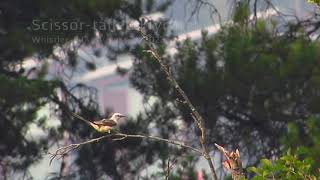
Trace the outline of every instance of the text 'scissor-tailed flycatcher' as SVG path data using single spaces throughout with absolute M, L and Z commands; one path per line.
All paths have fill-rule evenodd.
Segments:
M 96 121 L 91 121 L 93 122 L 87 121 L 89 120 L 81 119 L 90 125 L 99 132 L 103 133 L 107 132 L 110 133 L 112 129 L 114 129 L 118 124 L 118 120 L 125 116 L 119 113 L 115 113 L 108 119 L 104 119 Z

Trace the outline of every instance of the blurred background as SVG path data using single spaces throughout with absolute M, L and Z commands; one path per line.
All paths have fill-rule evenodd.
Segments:
M 180 0 L 113 0 L 107 1 L 93 0 L 83 1 L 77 0 L 71 1 L 1 0 L 0 6 L 0 179 L 165 179 L 167 163 L 172 164 L 170 179 L 210 179 L 208 166 L 205 160 L 186 149 L 159 142 L 132 138 L 114 142 L 106 140 L 82 146 L 59 159 L 55 159 L 51 165 L 49 152 L 54 152 L 57 148 L 73 143 L 77 143 L 102 135 L 69 113 L 74 112 L 89 120 L 104 118 L 117 111 L 128 116 L 119 128 L 121 132 L 131 134 L 148 134 L 170 139 L 176 139 L 200 148 L 198 137 L 199 133 L 186 106 L 180 103 L 181 98 L 170 85 L 159 65 L 151 56 L 143 52 L 147 47 L 137 29 L 142 28 L 150 37 L 179 83 L 205 119 L 209 148 L 220 179 L 230 178 L 221 165 L 223 158 L 214 147 L 215 142 L 227 148 L 240 150 L 244 167 L 258 166 L 261 158 L 276 159 L 289 150 L 294 152 L 302 146 L 314 161 L 311 165 L 315 172 L 318 167 L 319 157 L 317 152 L 319 136 L 312 134 L 318 126 L 319 100 L 319 52 L 318 31 L 320 22 L 317 5 L 301 0 L 239 0 Z

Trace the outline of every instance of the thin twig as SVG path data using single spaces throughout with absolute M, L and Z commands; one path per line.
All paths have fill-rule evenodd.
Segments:
M 103 139 L 107 138 L 111 138 L 112 141 L 118 141 L 123 140 L 127 138 L 145 138 L 160 141 L 165 142 L 176 145 L 181 147 L 186 148 L 198 153 L 198 154 L 203 155 L 202 151 L 198 149 L 186 144 L 183 142 L 175 140 L 166 139 L 154 136 L 148 135 L 137 135 L 120 133 L 116 133 L 114 134 L 110 134 L 106 135 L 86 141 L 79 143 L 72 144 L 62 147 L 58 149 L 53 153 L 48 152 L 52 156 L 49 164 L 51 164 L 54 159 L 58 156 L 61 156 L 58 158 L 60 158 L 66 155 L 70 152 L 78 148 L 83 145 L 92 143 L 97 142 Z
M 210 12 L 211 10 L 210 14 L 210 17 L 213 22 L 214 20 L 214 19 L 213 15 L 217 15 L 219 23 L 220 25 L 222 22 L 222 20 L 221 15 L 218 10 L 216 6 L 211 2 L 207 0 L 196 0 L 195 4 L 192 4 L 193 7 L 189 18 L 188 17 L 189 21 L 190 21 L 193 16 L 194 18 L 195 14 L 198 14 L 199 16 L 199 13 L 202 7 L 205 6 L 207 7 Z M 191 1 L 190 1 L 191 3 L 193 2 Z
M 201 133 L 200 140 L 203 152 L 203 156 L 207 161 L 209 165 L 213 179 L 216 180 L 218 179 L 215 170 L 212 159 L 209 154 L 209 150 L 206 142 L 205 131 L 204 120 L 200 114 L 190 100 L 184 91 L 180 86 L 174 77 L 169 66 L 166 65 L 162 58 L 158 53 L 156 49 L 153 46 L 153 44 L 147 36 L 140 29 L 140 32 L 146 43 L 146 44 L 149 48 L 149 50 L 145 50 L 145 52 L 147 52 L 151 54 L 159 63 L 162 69 L 166 74 L 168 79 L 172 85 L 176 90 L 182 97 L 187 105 L 190 109 L 191 110 L 191 114 Z
M 169 180 L 170 172 L 170 157 L 169 155 L 166 169 L 165 173 L 166 171 L 165 180 Z
M 184 143 L 184 142 L 179 141 L 175 140 L 166 139 L 155 136 L 147 135 L 134 135 L 119 133 L 118 133 L 114 135 L 116 136 L 120 136 L 121 137 L 120 140 L 127 138 L 145 138 L 160 141 L 166 142 L 172 144 L 177 145 L 181 147 L 189 149 L 200 154 L 201 155 L 203 155 L 203 152 L 200 150 Z M 112 139 L 114 140 L 118 140 L 120 139 Z
M 170 174 L 172 170 L 174 165 L 175 165 L 177 161 L 177 157 L 173 159 L 171 165 L 170 162 L 170 156 L 169 156 L 166 169 L 166 174 L 165 179 L 168 180 L 169 180 Z
M 48 154 L 52 155 L 51 159 L 49 164 L 51 165 L 52 161 L 58 156 L 60 156 L 60 158 L 66 155 L 70 152 L 78 148 L 82 145 L 89 144 L 95 142 L 97 142 L 105 138 L 110 137 L 112 136 L 110 135 L 105 135 L 100 137 L 92 139 L 91 139 L 87 141 L 79 143 L 72 144 L 62 147 L 58 149 L 53 153 L 51 153 L 49 152 Z

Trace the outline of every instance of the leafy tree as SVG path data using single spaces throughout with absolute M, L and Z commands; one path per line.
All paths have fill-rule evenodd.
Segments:
M 195 42 L 188 39 L 184 42 L 177 44 L 177 54 L 172 57 L 165 53 L 166 41 L 157 42 L 157 47 L 162 54 L 166 63 L 172 68 L 176 78 L 205 119 L 212 150 L 214 142 L 222 143 L 231 147 L 240 147 L 242 153 L 246 154 L 249 159 L 249 163 L 255 163 L 262 157 L 271 157 L 280 155 L 281 142 L 279 137 L 283 136 L 289 122 L 304 122 L 310 115 L 319 113 L 319 95 L 318 72 L 319 42 L 310 40 L 308 36 L 302 29 L 292 25 L 286 26 L 280 30 L 275 20 L 259 20 L 251 22 L 240 4 L 239 13 L 235 13 L 235 23 L 223 26 L 217 34 L 209 37 L 205 31 L 200 42 Z M 177 93 L 169 85 L 164 74 L 157 63 L 149 54 L 143 53 L 144 47 L 138 47 L 133 52 L 137 57 L 131 79 L 133 84 L 147 99 L 152 96 L 157 97 L 157 101 L 168 107 L 172 107 L 192 129 L 193 121 L 189 111 L 183 102 L 179 104 L 180 96 L 177 100 Z M 171 119 L 161 123 L 155 122 L 159 128 L 164 124 L 170 123 Z M 155 119 L 163 119 L 162 114 L 158 114 Z M 175 130 L 169 132 L 174 134 Z
M 313 173 L 319 173 L 319 171 L 318 171 L 320 167 L 319 162 L 320 161 L 319 156 L 319 143 L 320 137 L 319 130 L 320 126 L 319 122 L 320 122 L 318 117 L 312 117 L 307 120 L 306 125 L 307 126 L 301 126 L 297 123 L 290 123 L 288 127 L 288 133 L 282 140 L 284 145 L 285 145 L 284 149 L 290 151 L 295 154 L 299 155 L 299 158 L 307 159 L 305 158 L 311 159 L 310 163 L 310 167 Z
M 30 165 L 40 159 L 48 147 L 48 143 L 61 139 L 64 131 L 69 131 L 72 139 L 80 137 L 89 137 L 89 129 L 70 116 L 67 112 L 73 110 L 79 110 L 84 117 L 95 117 L 99 116 L 94 96 L 94 90 L 81 84 L 71 87 L 65 84 L 63 76 L 58 79 L 46 80 L 47 66 L 46 58 L 49 57 L 59 63 L 64 63 L 73 70 L 79 67 L 77 49 L 83 45 L 89 45 L 98 30 L 102 42 L 106 42 L 106 39 L 121 39 L 125 45 L 127 40 L 135 39 L 137 35 L 131 31 L 124 31 L 129 20 L 138 20 L 142 14 L 165 9 L 170 3 L 165 2 L 157 5 L 152 1 L 143 2 L 138 0 L 134 1 L 122 1 L 117 0 L 107 1 L 94 0 L 86 1 L 36 1 L 5 0 L 0 2 L 0 82 L 1 86 L 0 97 L 1 151 L 0 155 L 1 173 L 6 179 L 11 176 L 25 173 Z M 102 162 L 100 163 L 110 162 L 100 171 L 111 176 L 117 175 L 113 148 L 105 144 L 105 148 L 111 151 L 107 155 L 101 147 L 88 149 L 95 154 L 88 153 L 85 149 L 81 151 L 77 162 L 81 169 L 87 167 L 89 161 L 83 161 L 88 154 L 94 156 L 98 155 Z M 56 114 L 61 116 L 61 128 L 48 129 L 45 125 L 48 120 L 44 117 L 38 120 L 37 113 L 39 109 L 52 102 L 59 104 Z M 41 128 L 48 132 L 48 136 L 38 139 L 30 139 L 25 136 L 31 123 L 35 123 Z M 22 65 L 23 61 L 29 57 L 39 60 L 40 68 L 25 69 Z M 106 44 L 109 49 L 109 56 L 113 58 L 119 53 L 127 50 L 127 46 L 116 49 Z M 121 26 L 121 31 L 113 27 L 113 31 L 97 27 L 93 24 L 106 21 L 106 25 Z M 54 54 L 53 49 L 60 46 L 68 58 L 63 58 Z M 100 177 L 94 164 L 87 171 L 95 175 Z M 56 96 L 58 90 L 65 96 L 66 102 L 62 101 Z M 71 23 L 84 24 L 84 28 L 71 28 Z M 94 69 L 94 64 L 88 61 L 86 63 L 88 69 Z M 69 45 L 76 37 L 79 41 L 75 46 Z M 89 93 L 88 99 L 83 98 L 81 92 Z M 50 38 L 43 41 L 37 41 L 36 38 Z M 63 29 L 62 23 L 66 23 L 67 28 Z M 54 38 L 60 38 L 59 42 Z M 99 52 L 95 50 L 97 57 Z M 58 29 L 56 22 L 60 25 Z
M 288 126 L 288 132 L 286 136 L 284 136 L 283 141 L 284 147 L 283 151 L 286 151 L 286 153 L 278 159 L 273 162 L 267 159 L 261 159 L 259 168 L 253 167 L 248 168 L 249 172 L 254 172 L 254 179 L 264 179 L 268 178 L 279 179 L 291 179 L 295 180 L 302 179 L 316 179 L 316 177 L 319 177 L 319 147 L 318 142 L 320 138 L 319 133 L 319 118 L 314 117 L 308 119 L 305 126 L 298 126 L 298 123 L 290 123 Z
M 298 180 L 303 179 L 310 180 L 314 180 L 317 178 L 311 172 L 311 170 L 310 159 L 305 160 L 301 160 L 297 158 L 297 156 L 289 154 L 288 154 L 275 161 L 274 163 L 267 159 L 261 159 L 261 168 L 251 167 L 249 170 L 255 173 L 254 180 L 273 179 L 279 179 Z
M 144 3 L 140 0 L 132 1 L 102 1 L 98 0 L 82 1 L 32 1 L 28 2 L 6 0 L 1 2 L 0 41 L 0 82 L 3 87 L 0 91 L 0 121 L 3 125 L 1 130 L 1 163 L 13 170 L 25 171 L 28 166 L 40 158 L 40 154 L 50 141 L 62 138 L 62 132 L 69 132 L 72 141 L 99 135 L 67 113 L 74 110 L 85 118 L 102 117 L 97 111 L 97 105 L 94 100 L 94 90 L 81 84 L 69 88 L 62 80 L 44 80 L 45 66 L 32 78 L 26 78 L 27 70 L 23 69 L 21 64 L 25 57 L 32 56 L 41 60 L 49 55 L 58 62 L 66 62 L 69 67 L 76 69 L 78 64 L 76 47 L 62 47 L 67 58 L 63 61 L 52 53 L 54 45 L 67 45 L 76 37 L 81 40 L 77 46 L 90 45 L 97 29 L 101 36 L 100 41 L 110 51 L 109 58 L 114 59 L 117 54 L 123 52 L 131 52 L 135 57 L 134 68 L 132 74 L 132 83 L 144 96 L 147 104 L 149 97 L 156 97 L 156 102 L 147 110 L 120 130 L 129 133 L 150 133 L 148 127 L 153 124 L 161 136 L 167 138 L 179 132 L 174 120 L 181 116 L 189 130 L 185 135 L 190 142 L 195 142 L 192 119 L 185 105 L 178 102 L 180 98 L 169 85 L 166 77 L 152 57 L 143 51 L 146 45 L 140 43 L 134 47 L 127 45 L 141 36 L 134 31 L 123 31 L 126 25 L 123 21 L 123 17 L 140 21 L 139 17 L 144 13 L 165 9 L 170 3 L 157 4 L 151 0 Z M 250 158 L 251 163 L 257 162 L 260 157 L 272 157 L 280 154 L 281 143 L 278 137 L 283 135 L 289 122 L 294 121 L 305 125 L 304 121 L 306 117 L 318 113 L 319 64 L 317 63 L 319 45 L 317 41 L 312 42 L 303 30 L 290 25 L 284 28 L 284 33 L 280 35 L 279 30 L 273 21 L 258 20 L 253 23 L 249 21 L 248 5 L 240 3 L 234 14 L 234 24 L 223 26 L 219 33 L 211 37 L 204 32 L 200 43 L 189 40 L 177 44 L 178 53 L 172 58 L 165 51 L 168 35 L 166 26 L 162 26 L 158 29 L 147 28 L 146 32 L 157 41 L 158 49 L 172 68 L 178 81 L 205 118 L 211 145 L 215 142 L 221 142 L 229 146 L 239 146 Z M 78 170 L 74 174 L 70 174 L 70 178 L 77 176 L 84 179 L 97 179 L 109 176 L 114 179 L 133 178 L 142 170 L 144 164 L 152 164 L 159 159 L 164 163 L 168 158 L 168 153 L 178 156 L 186 152 L 181 149 L 157 142 L 146 143 L 135 139 L 126 140 L 112 143 L 105 141 L 81 148 L 75 161 Z M 60 106 L 56 113 L 60 116 L 61 127 L 49 130 L 49 136 L 42 140 L 33 140 L 25 139 L 24 134 L 30 123 L 35 122 L 37 109 L 52 101 Z M 85 28 L 79 31 L 39 30 L 33 24 L 34 20 L 38 22 L 55 22 L 59 20 L 69 22 L 90 23 L 106 19 L 114 19 L 121 28 L 112 32 L 99 29 Z M 63 37 L 62 43 L 34 43 L 32 37 L 38 36 Z M 126 43 L 116 49 L 106 40 L 116 38 Z M 57 88 L 65 97 L 65 101 L 61 101 L 56 95 Z M 172 176 L 179 179 L 180 167 Z M 94 65 L 86 61 L 88 69 L 94 69 Z M 84 88 L 86 94 L 80 94 Z M 43 118 L 38 124 L 44 123 Z M 121 152 L 121 157 L 115 155 Z M 99 55 L 98 49 L 95 55 Z
M 31 164 L 41 157 L 42 152 L 47 148 L 47 142 L 46 137 L 41 137 L 35 141 L 26 137 L 29 127 L 32 122 L 36 122 L 40 127 L 43 122 L 43 119 L 38 119 L 37 112 L 40 108 L 44 106 L 48 101 L 47 97 L 53 93 L 53 89 L 57 86 L 55 82 L 51 82 L 39 79 L 29 80 L 24 77 L 18 77 L 12 78 L 1 74 L 0 77 L 1 86 L 0 95 L 0 120 L 0 129 L 1 151 L 0 155 L 1 159 L 1 167 L 4 177 L 8 176 L 12 173 L 23 171 Z

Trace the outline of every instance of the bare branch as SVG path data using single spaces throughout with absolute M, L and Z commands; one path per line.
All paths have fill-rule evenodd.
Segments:
M 209 154 L 209 151 L 208 146 L 206 142 L 206 136 L 205 138 L 206 130 L 204 124 L 204 120 L 203 118 L 189 99 L 185 92 L 184 91 L 180 86 L 174 77 L 174 76 L 169 66 L 166 65 L 162 58 L 158 53 L 153 44 L 146 34 L 141 30 L 140 31 L 140 32 L 147 45 L 149 49 L 144 51 L 147 52 L 151 54 L 159 63 L 162 69 L 166 73 L 167 77 L 171 84 L 175 89 L 182 97 L 184 99 L 185 103 L 189 108 L 191 112 L 191 114 L 201 133 L 200 137 L 200 141 L 202 148 L 203 152 L 203 156 L 207 161 L 209 165 L 213 179 L 218 180 L 215 170 L 212 159 Z
M 168 180 L 169 180 L 170 174 L 171 170 L 172 172 L 173 167 L 176 163 L 177 162 L 177 158 L 173 159 L 171 165 L 170 162 L 170 158 L 169 156 L 167 164 L 166 171 L 165 179 Z
M 222 22 L 222 19 L 220 14 L 216 6 L 211 2 L 207 0 L 196 0 L 196 2 L 197 3 L 193 4 L 193 8 L 191 12 L 191 14 L 189 18 L 189 21 L 193 16 L 194 18 L 195 14 L 199 13 L 201 9 L 203 6 L 208 8 L 210 12 L 210 17 L 213 22 L 214 20 L 214 16 L 215 14 L 218 18 L 219 24 L 223 23 Z
M 95 142 L 97 142 L 103 139 L 112 136 L 110 135 L 104 135 L 106 136 L 102 136 L 97 138 L 91 139 L 87 141 L 80 143 L 72 144 L 62 147 L 58 149 L 53 153 L 51 153 L 49 152 L 48 154 L 52 155 L 51 159 L 49 164 L 51 165 L 52 161 L 58 156 L 61 156 L 57 159 L 59 159 L 64 156 L 68 154 L 70 152 L 78 148 L 82 145 L 89 144 Z
M 230 171 L 232 176 L 232 179 L 235 180 L 240 180 L 245 178 L 245 174 L 242 166 L 242 162 L 240 158 L 240 153 L 238 149 L 235 150 L 237 151 L 228 151 L 226 150 L 221 146 L 217 144 L 215 144 L 215 145 L 219 151 L 220 150 L 223 154 L 226 160 L 222 163 L 224 168 Z
M 170 170 L 170 155 L 168 159 L 166 171 L 165 180 L 169 180 L 170 172 L 171 168 Z
M 48 152 L 51 156 L 52 155 L 50 162 L 50 165 L 54 159 L 58 156 L 60 156 L 58 159 L 66 155 L 70 152 L 80 147 L 80 146 L 92 143 L 97 142 L 103 139 L 107 138 L 111 138 L 112 141 L 118 141 L 123 140 L 127 138 L 146 138 L 148 139 L 160 141 L 179 146 L 183 148 L 186 148 L 191 150 L 201 155 L 203 155 L 202 151 L 198 149 L 186 144 L 183 142 L 176 140 L 171 140 L 149 135 L 137 135 L 120 133 L 116 133 L 114 134 L 110 134 L 106 135 L 86 141 L 79 143 L 72 144 L 62 147 L 58 149 L 53 153 Z
M 122 140 L 126 138 L 145 138 L 160 141 L 166 142 L 171 144 L 179 146 L 185 148 L 189 149 L 200 154 L 201 155 L 203 155 L 203 152 L 200 150 L 184 143 L 184 142 L 179 141 L 175 140 L 166 139 L 155 136 L 147 135 L 132 135 L 120 133 L 117 133 L 116 136 L 118 136 L 123 137 L 120 140 Z M 119 140 L 119 139 L 112 139 L 115 140 Z

